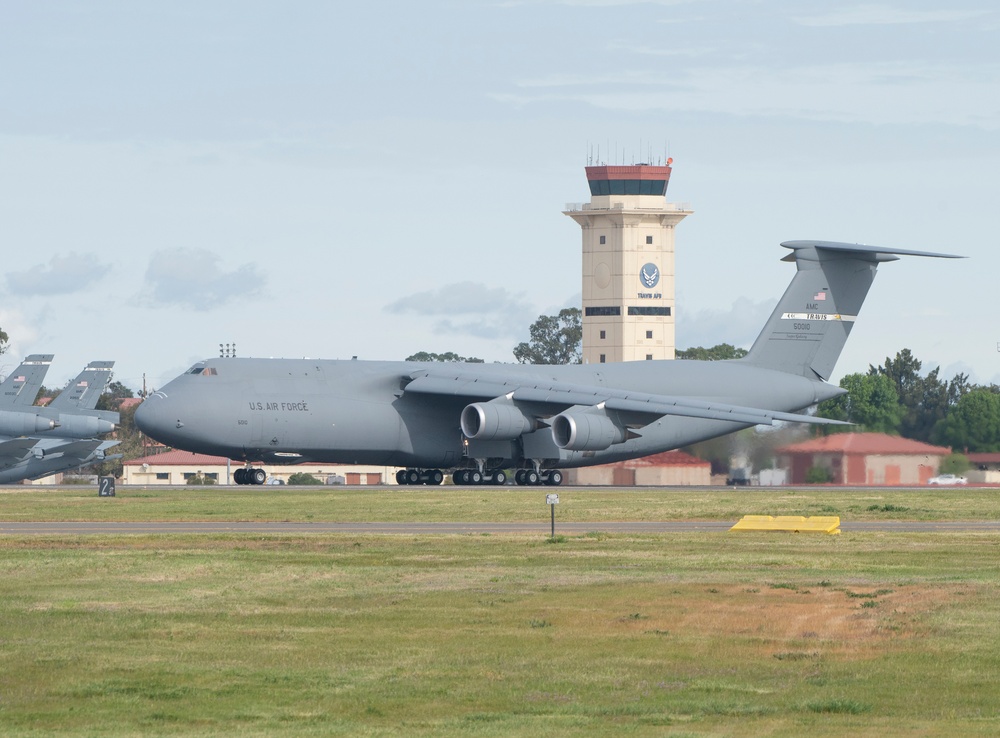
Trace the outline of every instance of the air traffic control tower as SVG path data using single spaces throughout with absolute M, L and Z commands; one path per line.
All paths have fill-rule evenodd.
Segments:
M 568 205 L 564 213 L 581 225 L 583 242 L 583 336 L 583 363 L 600 363 L 675 358 L 674 308 L 674 227 L 692 212 L 687 206 L 665 202 L 672 160 L 668 158 L 666 166 L 643 164 L 628 166 L 589 166 L 585 168 L 591 194 L 590 203 Z

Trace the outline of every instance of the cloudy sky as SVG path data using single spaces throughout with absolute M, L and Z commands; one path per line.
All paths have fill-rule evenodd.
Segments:
M 904 347 L 948 376 L 967 370 L 976 382 L 1000 381 L 997 202 L 1000 165 L 1000 10 L 986 1 L 850 3 L 815 2 L 556 0 L 322 2 L 0 2 L 0 325 L 12 339 L 0 369 L 5 374 L 28 352 L 56 353 L 48 384 L 65 383 L 90 359 L 116 359 L 116 377 L 134 388 L 159 385 L 231 341 L 242 356 L 400 359 L 423 349 L 508 362 L 536 316 L 580 303 L 580 231 L 561 210 L 589 198 L 583 168 L 591 156 L 628 163 L 671 155 L 675 163 L 668 197 L 695 210 L 677 229 L 677 345 L 750 344 L 793 272 L 778 242 L 793 239 L 839 240 L 965 254 L 963 262 L 910 259 L 884 265 L 836 372 L 864 371 Z

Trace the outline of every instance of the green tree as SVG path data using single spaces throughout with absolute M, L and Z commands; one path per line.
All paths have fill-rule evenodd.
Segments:
M 687 349 L 679 350 L 675 352 L 675 358 L 686 360 L 697 360 L 708 361 L 738 359 L 747 355 L 747 350 L 742 348 L 737 348 L 727 343 L 723 343 L 709 348 L 700 347 L 694 347 Z
M 992 388 L 976 387 L 966 393 L 934 428 L 932 438 L 935 443 L 948 446 L 957 451 L 986 452 L 1000 452 L 1000 394 Z
M 404 361 L 425 362 L 453 362 L 476 363 L 484 363 L 484 360 L 476 357 L 464 357 L 452 352 L 446 352 L 441 354 L 421 351 L 407 357 Z
M 530 341 L 520 343 L 514 348 L 513 353 L 518 362 L 526 364 L 540 364 L 553 365 L 582 363 L 582 311 L 578 308 L 565 308 L 555 316 L 541 316 L 530 326 Z
M 96 407 L 97 410 L 113 410 L 117 409 L 121 400 L 127 398 L 133 398 L 134 394 L 132 390 L 118 381 L 112 381 L 105 390 L 98 400 Z
M 902 414 L 898 432 L 905 437 L 925 441 L 929 441 L 934 428 L 948 413 L 950 409 L 969 390 L 968 375 L 958 374 L 950 382 L 940 379 L 940 366 L 923 376 L 919 373 L 923 364 L 911 354 L 910 349 L 901 349 L 894 358 L 887 357 L 883 365 L 878 367 L 869 366 L 869 374 L 886 376 L 891 380 L 896 389 Z
M 817 416 L 852 422 L 856 427 L 838 426 L 821 426 L 821 432 L 830 433 L 861 430 L 894 434 L 898 433 L 902 412 L 894 385 L 888 377 L 878 374 L 863 374 L 857 373 L 844 376 L 839 383 L 840 388 L 847 389 L 847 393 L 818 404 Z
M 295 472 L 289 476 L 288 483 L 290 485 L 319 485 L 324 483 L 311 474 L 303 472 Z
M 0 354 L 5 353 L 8 347 L 9 338 L 7 333 L 0 328 Z
M 942 458 L 939 468 L 939 473 L 944 474 L 953 474 L 960 475 L 964 473 L 971 467 L 971 463 L 966 455 L 959 453 L 953 453 Z

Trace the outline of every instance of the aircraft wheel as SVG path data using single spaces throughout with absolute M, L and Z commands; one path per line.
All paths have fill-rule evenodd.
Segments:
M 524 477 L 524 484 L 531 486 L 537 486 L 540 482 L 540 475 L 533 470 L 526 470 Z
M 468 473 L 468 482 L 474 485 L 482 484 L 483 480 L 483 476 L 478 470 L 474 470 Z
M 525 470 L 517 470 L 514 475 L 515 483 L 518 485 L 525 485 L 524 478 L 525 474 Z
M 405 472 L 405 483 L 408 485 L 417 485 L 420 481 L 420 473 L 415 469 L 407 469 Z
M 267 476 L 265 470 L 259 468 L 251 470 L 250 475 L 250 483 L 256 485 L 262 485 L 265 483 Z
M 233 477 L 233 481 L 238 485 L 245 485 L 245 469 L 239 468 L 234 471 Z
M 442 484 L 444 475 L 440 470 L 435 469 L 430 471 L 427 477 L 427 484 L 432 485 L 438 485 Z
M 405 476 L 405 470 L 401 469 L 396 472 L 395 477 L 397 485 L 406 485 Z
M 453 485 L 463 485 L 467 484 L 466 477 L 466 470 L 456 470 L 453 474 Z
M 497 470 L 493 476 L 492 484 L 500 486 L 504 485 L 507 481 L 507 477 L 506 473 L 502 470 Z
M 546 484 L 552 486 L 558 486 L 562 484 L 563 480 L 563 475 L 561 471 L 558 470 L 554 470 L 546 477 L 545 482 Z

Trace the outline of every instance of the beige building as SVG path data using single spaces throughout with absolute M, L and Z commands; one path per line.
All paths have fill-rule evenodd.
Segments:
M 235 484 L 231 474 L 243 465 L 221 457 L 176 450 L 161 453 L 123 462 L 122 485 L 182 485 L 197 475 L 213 480 L 217 484 Z M 268 483 L 287 483 L 290 476 L 298 472 L 308 473 L 327 484 L 369 485 L 394 484 L 397 467 L 342 465 L 332 464 L 264 465 L 256 464 L 260 468 L 264 468 L 268 476 Z
M 665 197 L 671 171 L 669 159 L 667 167 L 642 164 L 630 166 L 587 166 L 586 172 L 591 194 L 590 203 L 568 205 L 565 213 L 582 227 L 583 363 L 598 363 L 675 358 L 674 227 L 692 211 L 685 205 L 667 203 Z
M 567 483 L 578 485 L 635 486 L 668 486 L 675 485 L 688 486 L 709 485 L 711 481 L 711 463 L 681 451 L 671 451 L 640 458 L 610 464 L 567 470 Z

